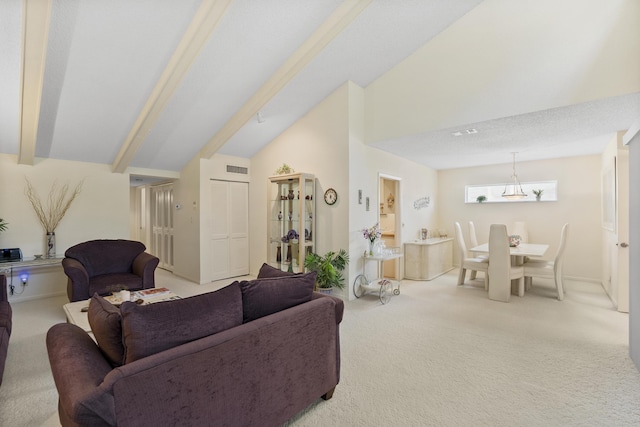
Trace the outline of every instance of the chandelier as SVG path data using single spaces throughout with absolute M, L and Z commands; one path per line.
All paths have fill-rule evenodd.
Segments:
M 516 173 L 515 162 L 515 157 L 516 153 L 514 152 L 512 153 L 513 159 L 513 171 L 510 182 L 507 183 L 503 192 L 502 197 L 509 200 L 517 200 L 525 198 L 527 194 L 523 192 L 523 190 Z

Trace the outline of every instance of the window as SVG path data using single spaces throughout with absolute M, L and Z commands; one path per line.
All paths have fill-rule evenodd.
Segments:
M 482 202 L 489 203 L 538 202 L 535 191 L 542 190 L 540 200 L 538 201 L 557 201 L 557 181 L 538 181 L 536 182 L 527 182 L 521 183 L 522 188 L 527 197 L 517 200 L 509 200 L 502 197 L 502 194 L 505 188 L 505 184 L 469 185 L 465 186 L 465 203 L 478 203 L 478 197 L 483 196 L 487 198 Z

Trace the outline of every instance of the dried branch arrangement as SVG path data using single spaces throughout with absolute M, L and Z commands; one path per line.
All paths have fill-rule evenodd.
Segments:
M 43 205 L 41 199 L 28 179 L 26 179 L 27 187 L 25 193 L 46 233 L 54 232 L 62 218 L 63 218 L 71 204 L 81 191 L 83 183 L 83 180 L 77 185 L 73 191 L 69 193 L 69 187 L 67 183 L 61 186 L 55 181 L 53 182 L 49 193 L 46 206 Z

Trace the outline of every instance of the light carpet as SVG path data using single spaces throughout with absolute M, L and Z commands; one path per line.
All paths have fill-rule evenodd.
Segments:
M 464 425 L 519 426 L 611 426 L 640 425 L 640 375 L 628 355 L 628 315 L 616 312 L 600 285 L 566 280 L 567 293 L 563 302 L 556 301 L 551 281 L 536 280 L 534 287 L 523 297 L 512 296 L 510 304 L 488 300 L 480 279 L 458 288 L 455 271 L 432 281 L 402 281 L 400 294 L 384 305 L 372 294 L 346 304 L 341 330 L 342 377 L 331 400 L 319 400 L 289 422 L 288 426 L 451 426 Z M 14 332 L 11 339 L 4 381 L 0 391 L 0 426 L 57 426 L 57 397 L 47 360 L 44 336 L 49 326 L 65 320 L 60 306 L 67 300 L 62 297 L 14 304 Z M 160 271 L 157 286 L 166 286 L 185 296 L 224 286 L 222 282 L 208 286 L 197 286 Z

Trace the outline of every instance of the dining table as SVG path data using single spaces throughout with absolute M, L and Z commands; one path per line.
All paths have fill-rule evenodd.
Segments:
M 531 243 L 522 242 L 516 246 L 510 246 L 511 264 L 514 266 L 524 265 L 525 257 L 534 257 L 538 258 L 544 256 L 549 247 L 549 244 Z M 480 245 L 469 248 L 469 252 L 489 254 L 489 243 L 485 243 Z M 512 288 L 517 289 L 518 296 L 522 297 L 524 294 L 524 288 L 518 287 L 516 284 L 512 283 Z

